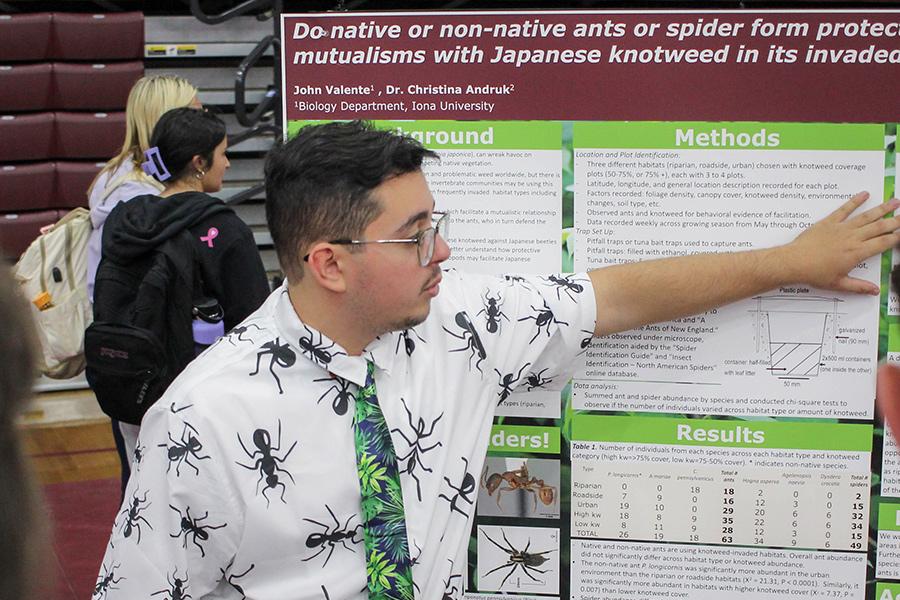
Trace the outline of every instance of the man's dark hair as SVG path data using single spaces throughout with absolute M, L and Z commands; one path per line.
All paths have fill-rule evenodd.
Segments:
M 293 139 L 270 150 L 265 165 L 267 223 L 282 267 L 289 279 L 298 280 L 302 275 L 301 258 L 311 244 L 321 240 L 358 238 L 369 224 L 380 214 L 382 208 L 371 191 L 390 178 L 420 170 L 425 157 L 438 157 L 414 139 L 391 131 L 379 130 L 367 122 L 353 121 L 306 126 Z
M 150 141 L 151 147 L 158 147 L 162 162 L 171 174 L 173 181 L 180 179 L 189 173 L 193 156 L 199 155 L 212 167 L 214 151 L 227 135 L 224 122 L 214 114 L 204 110 L 188 107 L 171 109 L 162 115 L 153 130 Z

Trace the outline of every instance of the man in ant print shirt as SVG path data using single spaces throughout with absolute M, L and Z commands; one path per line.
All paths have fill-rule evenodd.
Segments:
M 251 317 L 189 366 L 144 418 L 135 468 L 101 570 L 106 598 L 170 597 L 278 599 L 367 598 L 367 576 L 379 576 L 364 553 L 364 512 L 356 456 L 354 418 L 359 388 L 375 391 L 397 456 L 406 534 L 402 544 L 412 560 L 411 594 L 418 598 L 461 597 L 475 497 L 472 482 L 482 471 L 494 409 L 511 391 L 535 381 L 547 389 L 564 385 L 590 338 L 691 314 L 790 283 L 804 283 L 831 290 L 876 294 L 878 286 L 846 276 L 857 263 L 898 243 L 899 218 L 881 218 L 899 205 L 894 201 L 853 216 L 868 196 L 861 194 L 785 246 L 748 252 L 690 256 L 602 268 L 586 274 L 496 278 L 440 270 L 451 251 L 444 237 L 448 220 L 437 211 L 420 165 L 433 154 L 414 140 L 356 122 L 309 126 L 269 155 L 266 166 L 268 224 L 287 280 Z

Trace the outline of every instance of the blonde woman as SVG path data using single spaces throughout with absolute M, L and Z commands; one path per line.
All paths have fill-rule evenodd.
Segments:
M 141 164 L 145 160 L 144 153 L 150 146 L 151 134 L 159 118 L 170 109 L 188 106 L 201 108 L 197 95 L 197 89 L 185 79 L 172 75 L 161 75 L 142 78 L 135 83 L 129 94 L 126 109 L 126 130 L 122 150 L 105 165 L 88 189 L 90 215 L 93 229 L 88 241 L 87 284 L 88 297 L 93 299 L 95 278 L 101 257 L 101 243 L 104 224 L 108 216 L 115 206 L 140 195 L 160 193 L 164 187 L 142 171 Z M 123 491 L 130 475 L 130 466 L 139 427 L 112 420 L 112 430 L 120 460 Z
M 185 79 L 170 74 L 140 78 L 129 93 L 126 110 L 126 131 L 122 150 L 104 166 L 88 190 L 90 213 L 93 229 L 88 245 L 88 257 L 87 276 L 88 295 L 92 298 L 96 272 L 101 256 L 101 240 L 104 223 L 111 210 L 119 203 L 143 194 L 156 194 L 162 191 L 163 186 L 144 173 L 141 168 L 153 129 L 161 115 L 171 109 L 189 106 L 201 108 L 197 95 L 197 89 Z

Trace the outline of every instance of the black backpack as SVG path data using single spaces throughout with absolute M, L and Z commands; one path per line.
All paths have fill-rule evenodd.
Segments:
M 122 263 L 104 256 L 98 269 L 94 291 L 94 320 L 85 333 L 86 377 L 103 411 L 111 417 L 123 422 L 139 425 L 146 410 L 159 399 L 173 380 L 195 356 L 191 325 L 193 298 L 202 292 L 194 288 L 198 285 L 200 267 L 195 256 L 195 242 L 186 229 L 134 260 Z

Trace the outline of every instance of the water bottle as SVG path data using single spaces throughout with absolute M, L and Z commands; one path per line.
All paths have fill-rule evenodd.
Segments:
M 204 298 L 194 303 L 192 310 L 192 328 L 195 352 L 196 357 L 220 337 L 224 335 L 224 312 L 216 299 Z

